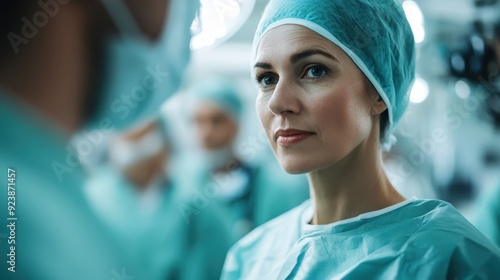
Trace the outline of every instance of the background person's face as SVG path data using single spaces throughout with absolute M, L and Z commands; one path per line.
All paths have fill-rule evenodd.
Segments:
M 324 168 L 336 163 L 347 155 L 368 137 L 373 127 L 373 109 L 374 99 L 367 91 L 364 75 L 346 54 L 331 42 L 307 28 L 296 25 L 283 25 L 269 31 L 263 38 L 258 46 L 256 58 L 255 76 L 259 84 L 259 90 L 256 102 L 257 111 L 277 158 L 284 170 L 290 173 L 305 173 Z M 279 129 L 294 129 L 307 132 L 296 137 L 275 137 L 275 132 Z
M 215 150 L 227 147 L 233 144 L 238 131 L 238 127 L 235 121 L 225 112 L 216 105 L 206 101 L 205 103 L 201 104 L 195 109 L 194 116 L 194 120 L 197 132 L 202 148 L 209 151 L 211 150 Z
M 149 141 L 152 134 L 157 135 L 156 133 L 163 133 L 155 121 L 150 123 L 137 127 L 121 135 L 117 138 L 115 143 L 126 143 L 126 150 L 124 150 L 124 146 L 115 144 L 111 145 L 111 163 L 131 182 L 133 186 L 140 188 L 146 188 L 153 180 L 159 176 L 164 176 L 167 169 L 171 151 L 168 143 L 163 138 L 161 143 L 159 143 Z M 141 158 L 134 157 L 134 161 L 130 164 L 126 166 L 122 166 L 115 155 L 119 153 L 131 153 L 135 155 L 145 156 L 147 157 Z M 147 155 L 145 151 L 149 147 L 156 147 L 154 153 Z M 162 147 L 155 146 L 159 144 Z

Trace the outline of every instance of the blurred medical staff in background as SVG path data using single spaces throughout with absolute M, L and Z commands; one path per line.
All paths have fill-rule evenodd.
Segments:
M 285 174 L 274 161 L 251 164 L 242 158 L 235 146 L 240 128 L 241 118 L 245 108 L 239 95 L 237 85 L 227 78 L 220 76 L 213 76 L 199 81 L 193 85 L 190 92 L 194 101 L 191 117 L 195 130 L 193 137 L 198 140 L 201 151 L 195 155 L 191 154 L 183 160 L 184 171 L 190 174 L 183 179 L 191 181 L 187 185 L 196 185 L 201 193 L 214 193 L 207 198 L 208 202 L 221 205 L 225 210 L 228 219 L 232 225 L 233 232 L 237 238 L 241 238 L 255 227 L 281 214 L 305 201 L 308 197 L 307 179 L 303 176 L 293 176 Z
M 8 0 L 0 3 L 0 35 L 0 125 L 2 132 L 0 139 L 0 168 L 3 174 L 9 174 L 9 190 L 6 185 L 0 194 L 2 203 L 1 220 L 8 221 L 9 227 L 1 226 L 1 279 L 110 279 L 134 276 L 140 277 L 140 261 L 128 257 L 120 241 L 115 239 L 92 211 L 85 199 L 83 192 L 85 177 L 74 149 L 68 145 L 71 135 L 85 127 L 97 129 L 87 133 L 91 139 L 100 139 L 97 135 L 108 129 L 124 128 L 155 111 L 165 99 L 178 88 L 190 55 L 190 27 L 199 5 L 197 1 L 107 1 L 18 1 Z M 75 149 L 81 149 L 83 144 L 78 142 Z M 7 212 L 7 200 L 11 206 Z
M 109 229 L 120 241 L 132 256 L 139 261 L 144 279 L 219 279 L 226 252 L 234 241 L 224 214 L 212 204 L 207 207 L 197 215 L 186 221 L 181 208 L 182 204 L 191 199 L 189 190 L 192 186 L 179 184 L 178 176 L 182 176 L 182 172 L 174 172 L 176 151 L 173 145 L 166 118 L 157 118 L 116 137 L 109 147 L 109 162 L 97 168 L 86 186 L 86 193 L 93 208 Z

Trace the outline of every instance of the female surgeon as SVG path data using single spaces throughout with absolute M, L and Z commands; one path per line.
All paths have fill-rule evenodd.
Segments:
M 382 168 L 380 146 L 386 141 L 405 110 L 415 70 L 415 51 L 413 35 L 400 5 L 394 0 L 271 0 L 264 13 L 254 39 L 255 62 L 252 72 L 259 87 L 256 102 L 257 112 L 276 156 L 283 169 L 289 173 L 307 173 L 310 188 L 311 200 L 256 229 L 237 243 L 227 256 L 222 279 L 482 279 L 492 279 L 500 276 L 500 250 L 484 237 L 449 204 L 438 200 L 406 199 L 395 190 Z

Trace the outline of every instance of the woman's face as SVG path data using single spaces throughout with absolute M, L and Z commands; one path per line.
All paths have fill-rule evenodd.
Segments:
M 257 111 L 278 160 L 285 171 L 295 174 L 309 172 L 325 168 L 334 164 L 345 157 L 368 138 L 374 126 L 373 118 L 386 108 L 376 94 L 368 91 L 368 81 L 348 55 L 328 40 L 307 28 L 297 25 L 284 25 L 275 28 L 266 33 L 260 42 L 257 51 L 254 71 L 259 90 L 256 102 Z

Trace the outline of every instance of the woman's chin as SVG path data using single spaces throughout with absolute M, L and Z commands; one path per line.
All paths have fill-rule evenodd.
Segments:
M 285 172 L 289 174 L 304 174 L 314 170 L 314 168 L 303 163 L 293 162 L 284 162 L 280 161 L 280 165 Z
M 284 171 L 290 174 L 304 174 L 328 168 L 337 163 L 342 159 L 337 157 L 331 158 L 314 158 L 313 156 L 307 157 L 303 155 L 299 157 L 281 157 L 283 158 L 278 157 L 278 161 L 280 165 Z

